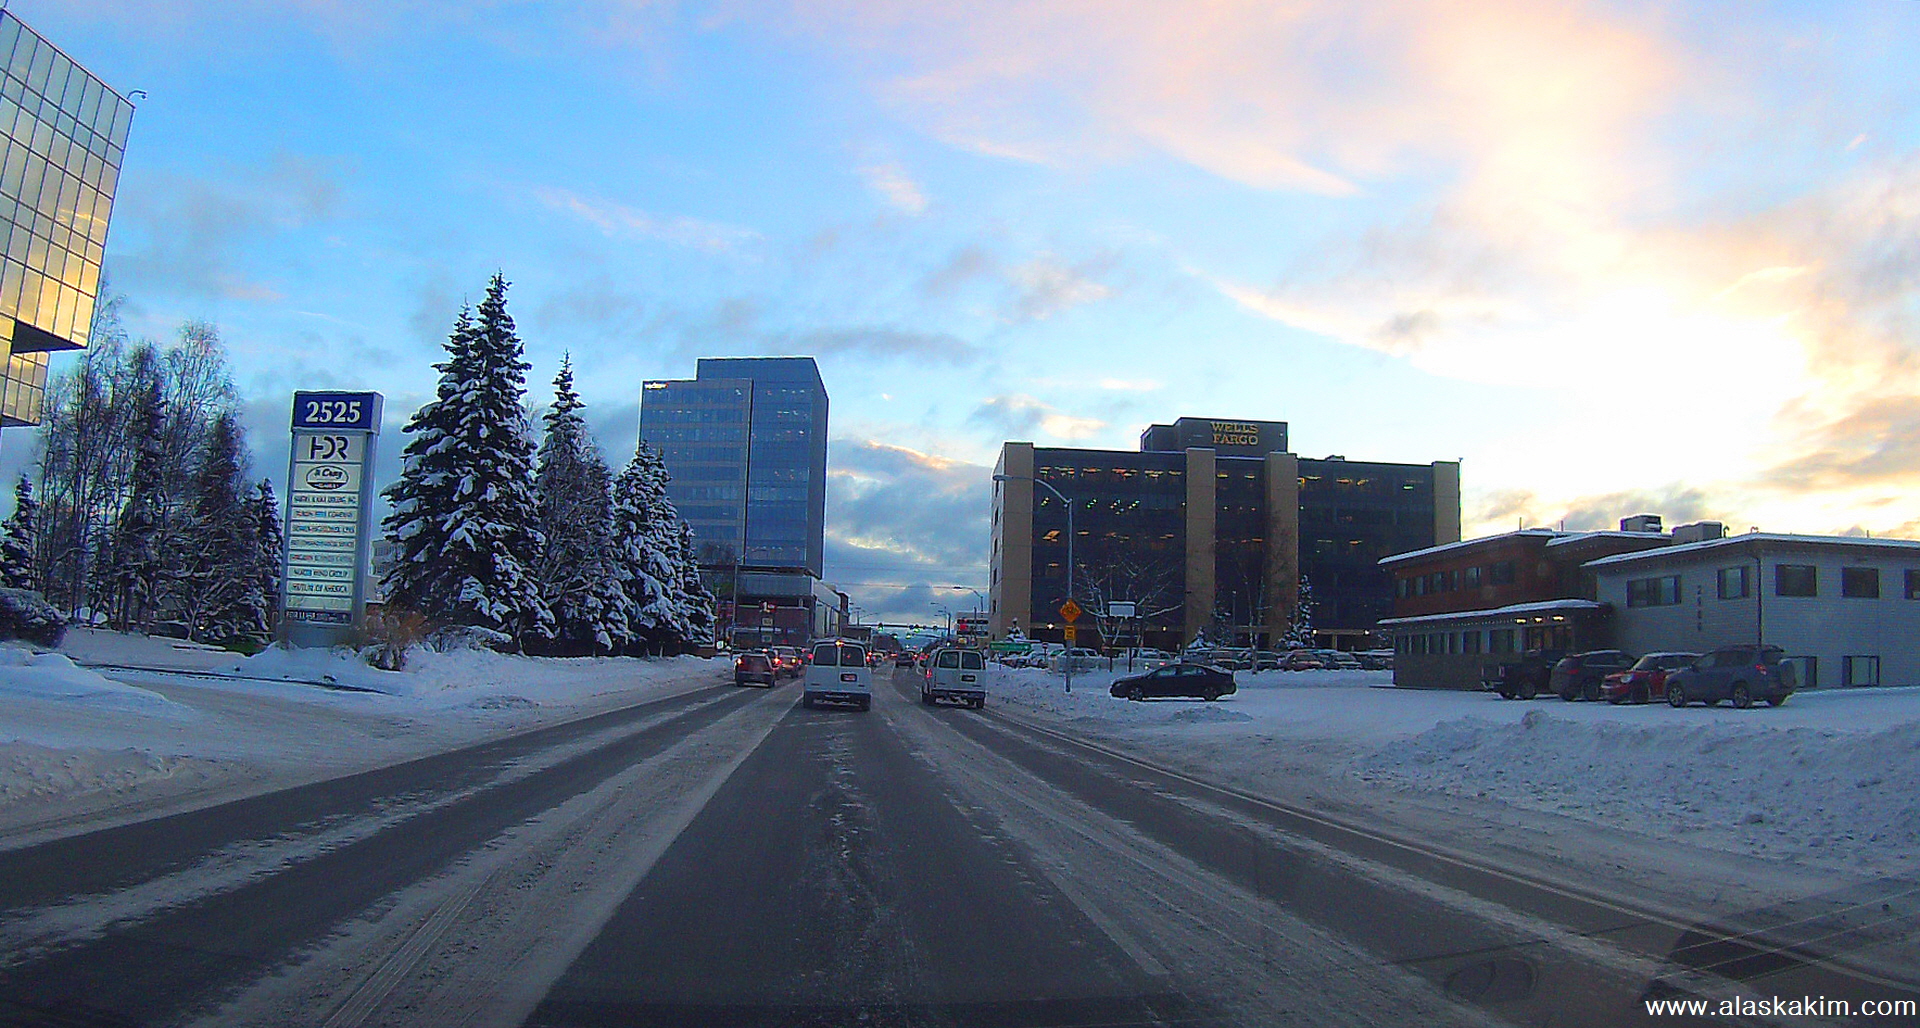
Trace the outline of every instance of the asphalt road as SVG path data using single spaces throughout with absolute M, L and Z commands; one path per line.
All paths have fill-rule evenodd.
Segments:
M 802 709 L 792 682 L 770 691 L 719 686 L 389 768 L 0 854 L 0 1025 L 153 1025 L 949 1025 L 1614 1024 L 1642 1022 L 1646 996 L 1809 994 L 1887 998 L 1914 993 L 1745 931 L 1675 919 L 1318 814 L 1215 788 L 997 712 L 920 707 L 910 673 L 882 682 L 872 711 Z

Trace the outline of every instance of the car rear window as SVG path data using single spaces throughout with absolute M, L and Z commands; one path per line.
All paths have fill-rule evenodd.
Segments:
M 984 666 L 982 655 L 975 652 L 966 652 L 959 655 L 961 662 L 960 666 L 967 670 L 982 670 Z
M 939 654 L 936 662 L 936 666 L 942 668 L 955 668 L 959 667 L 960 654 L 953 651 L 947 651 Z
M 812 662 L 817 666 L 830 667 L 840 666 L 849 667 L 864 666 L 866 662 L 865 651 L 862 647 L 828 644 L 814 646 Z

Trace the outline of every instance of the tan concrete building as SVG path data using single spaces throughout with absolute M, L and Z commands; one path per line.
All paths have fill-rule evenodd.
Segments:
M 990 613 L 996 638 L 1017 628 L 1036 638 L 1058 640 L 1065 623 L 1058 610 L 1067 597 L 1067 501 L 1072 504 L 1073 598 L 1086 611 L 1081 642 L 1139 639 L 1140 644 L 1176 648 L 1203 632 L 1218 643 L 1275 646 L 1290 630 L 1304 575 L 1313 601 L 1313 623 L 1319 645 L 1364 649 L 1379 619 L 1392 613 L 1392 582 L 1377 561 L 1390 554 L 1458 540 L 1460 521 L 1458 463 L 1418 465 L 1301 458 L 1288 450 L 1286 423 L 1184 418 L 1145 430 L 1138 452 L 1038 447 L 1029 442 L 1006 442 L 997 464 L 991 527 Z M 1138 615 L 1129 621 L 1101 617 L 1111 601 L 1132 602 Z

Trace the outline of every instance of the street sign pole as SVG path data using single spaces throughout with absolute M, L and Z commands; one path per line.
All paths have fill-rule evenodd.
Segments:
M 295 392 L 292 415 L 279 630 L 279 641 L 288 646 L 319 647 L 347 643 L 364 629 L 368 569 L 371 553 L 372 467 L 382 410 L 382 395 L 370 392 Z

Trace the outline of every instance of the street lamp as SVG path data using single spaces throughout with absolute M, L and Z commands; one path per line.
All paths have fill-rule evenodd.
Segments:
M 1067 518 L 1067 597 L 1071 601 L 1074 595 L 1073 582 L 1074 575 L 1073 544 L 1075 535 L 1073 523 L 1073 505 L 1065 496 L 1049 483 L 1031 476 L 996 474 L 992 477 L 995 482 L 1006 482 L 1016 480 L 1027 481 L 1045 489 L 1061 502 L 1065 509 Z M 1066 692 L 1071 692 L 1073 663 L 1071 652 L 1072 647 L 1068 647 L 1068 652 L 1065 657 Z
M 952 637 L 953 627 L 953 615 L 951 610 L 936 601 L 930 601 L 930 606 L 944 613 L 947 619 L 947 633 L 948 637 Z

